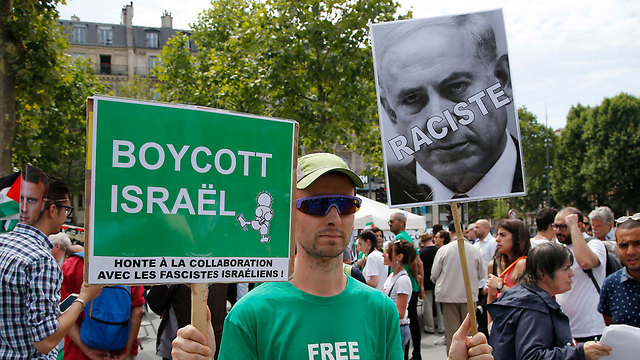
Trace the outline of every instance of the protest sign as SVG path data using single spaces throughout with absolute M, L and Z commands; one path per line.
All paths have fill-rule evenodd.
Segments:
M 287 281 L 292 269 L 292 236 L 294 168 L 296 160 L 297 126 L 295 122 L 190 106 L 154 103 L 107 97 L 96 97 L 89 101 L 88 132 L 88 195 L 87 281 L 98 284 L 137 284 Z
M 502 10 L 488 12 L 424 19 L 407 20 L 375 24 L 371 28 L 378 103 L 389 205 L 393 207 L 416 206 L 474 200 L 525 195 L 524 177 L 519 128 L 513 98 Z

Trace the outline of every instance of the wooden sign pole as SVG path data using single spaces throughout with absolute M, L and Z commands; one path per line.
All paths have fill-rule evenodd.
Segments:
M 209 324 L 207 322 L 207 301 L 209 284 L 203 283 L 191 284 L 191 324 L 197 329 L 206 337 Z M 213 342 L 210 346 L 212 353 L 212 359 L 216 349 L 215 336 Z
M 476 311 L 471 287 L 465 248 L 464 243 L 464 239 L 462 231 L 461 222 L 458 210 L 458 203 L 452 200 L 451 205 L 452 214 L 454 219 L 455 228 L 457 236 L 457 241 L 460 259 L 461 261 L 462 271 L 467 301 L 468 312 L 470 317 L 471 331 L 472 335 L 475 335 L 478 331 L 476 317 Z

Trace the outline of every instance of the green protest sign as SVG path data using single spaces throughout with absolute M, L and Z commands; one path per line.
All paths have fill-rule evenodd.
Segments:
M 89 134 L 88 165 L 90 176 L 88 275 L 89 283 L 113 284 L 162 283 L 198 283 L 252 281 L 282 281 L 288 278 L 292 244 L 292 206 L 297 127 L 295 122 L 190 106 L 153 103 L 106 97 L 94 97 L 88 122 Z

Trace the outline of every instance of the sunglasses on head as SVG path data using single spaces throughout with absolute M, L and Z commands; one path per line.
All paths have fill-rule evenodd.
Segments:
M 623 216 L 617 219 L 616 218 L 616 223 L 619 224 L 623 223 L 629 220 L 633 220 L 636 221 L 640 220 L 640 213 L 635 213 L 634 215 L 630 216 Z
M 328 214 L 332 207 L 335 207 L 340 215 L 347 215 L 355 213 L 361 207 L 361 199 L 354 196 L 338 195 L 322 195 L 320 196 L 305 197 L 296 200 L 296 207 L 302 212 L 310 215 L 321 216 Z

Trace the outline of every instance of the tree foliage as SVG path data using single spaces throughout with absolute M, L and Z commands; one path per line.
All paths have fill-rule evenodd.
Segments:
M 538 122 L 536 116 L 524 106 L 518 109 L 521 143 L 525 172 L 525 180 L 527 188 L 527 196 L 503 199 L 481 201 L 470 205 L 470 219 L 487 218 L 506 218 L 510 209 L 515 209 L 522 215 L 528 212 L 534 212 L 543 207 L 546 201 L 546 156 L 545 139 L 549 138 L 552 144 L 555 140 L 555 135 L 552 129 Z M 551 148 L 550 161 L 553 161 L 553 148 Z
M 370 23 L 397 19 L 398 4 L 393 1 L 337 0 L 324 1 L 314 0 L 291 1 L 281 0 L 220 0 L 212 3 L 212 8 L 202 13 L 193 28 L 195 32 L 191 37 L 199 51 L 192 56 L 188 46 L 186 34 L 175 36 L 163 50 L 157 76 L 162 82 L 157 89 L 162 100 L 193 104 L 296 120 L 300 123 L 300 144 L 302 152 L 317 150 L 331 150 L 338 144 L 362 154 L 366 154 L 374 173 L 381 174 L 382 157 L 380 145 L 372 59 L 368 33 Z
M 553 195 L 564 205 L 572 205 L 584 210 L 589 210 L 596 206 L 608 205 L 617 214 L 636 212 L 640 207 L 640 187 L 637 180 L 640 176 L 640 99 L 623 93 L 613 98 L 607 98 L 599 105 L 592 108 L 579 105 L 573 107 L 569 113 L 567 124 L 560 137 L 556 151 L 554 169 L 552 176 L 554 183 Z
M 16 106 L 19 98 L 32 107 L 42 107 L 51 101 L 51 89 L 58 80 L 57 66 L 66 43 L 56 23 L 57 14 L 56 5 L 65 1 L 55 0 L 5 0 L 0 3 L 0 174 L 11 172 L 12 144 L 16 126 L 16 111 L 21 111 Z
M 545 140 L 549 141 L 552 145 L 556 137 L 553 130 L 538 122 L 536 116 L 530 112 L 524 106 L 518 109 L 518 115 L 520 127 L 521 142 L 525 171 L 525 179 L 527 187 L 527 196 L 523 197 L 514 198 L 513 204 L 521 213 L 535 211 L 544 206 L 546 202 L 546 182 L 547 170 Z M 553 146 L 550 149 L 550 159 L 553 159 Z
M 58 73 L 57 82 L 49 91 L 49 102 L 42 106 L 30 103 L 28 98 L 18 98 L 18 119 L 14 141 L 13 162 L 15 166 L 20 167 L 28 163 L 37 165 L 50 175 L 55 175 L 62 178 L 69 187 L 72 193 L 82 192 L 84 188 L 84 180 L 86 137 L 86 98 L 96 94 L 105 94 L 109 91 L 107 86 L 99 81 L 93 74 L 92 66 L 89 60 L 80 58 L 73 61 L 66 56 L 58 60 L 56 68 Z

